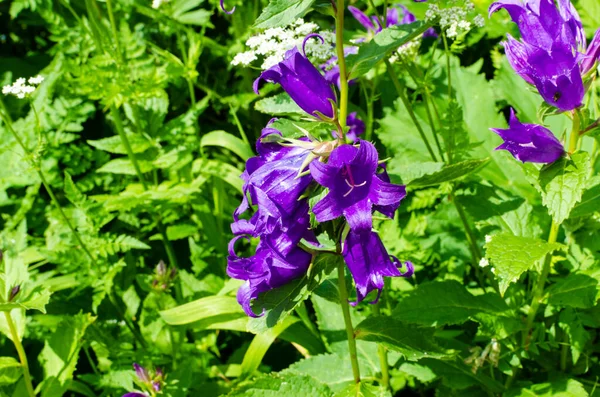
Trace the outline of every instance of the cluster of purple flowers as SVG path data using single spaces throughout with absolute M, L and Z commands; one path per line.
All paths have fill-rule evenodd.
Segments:
M 305 137 L 297 140 L 287 139 L 270 123 L 264 128 L 256 145 L 258 155 L 248 160 L 242 177 L 244 197 L 234 214 L 232 229 L 235 238 L 230 241 L 227 272 L 231 277 L 246 281 L 238 291 L 238 301 L 249 316 L 257 316 L 250 303 L 261 293 L 284 285 L 306 273 L 314 256 L 298 246 L 302 240 L 313 245 L 319 245 L 310 225 L 308 194 L 310 186 L 326 188 L 328 193 L 311 208 L 317 222 L 322 223 L 343 217 L 346 223 L 341 253 L 355 281 L 357 298 L 355 304 L 363 300 L 369 292 L 376 290 L 380 293 L 384 285 L 383 276 L 411 276 L 413 271 L 412 263 L 406 262 L 407 272 L 401 273 L 402 262 L 388 254 L 379 236 L 373 229 L 373 210 L 392 218 L 406 194 L 405 187 L 391 183 L 384 169 L 380 167 L 378 154 L 374 145 L 359 138 L 366 127 L 354 112 L 347 117 L 348 130 L 346 138 L 354 144 L 346 144 L 338 132 L 336 140 L 321 142 L 311 137 Z M 257 93 L 263 81 L 279 84 L 304 111 L 315 118 L 339 127 L 335 93 L 332 85 L 298 48 L 287 51 L 284 61 L 263 72 L 255 81 L 254 88 Z M 236 253 L 236 244 L 240 239 L 259 238 L 254 255 L 243 258 Z M 247 219 L 240 217 L 252 208 L 254 213 Z
M 521 32 L 521 40 L 516 40 L 509 34 L 504 45 L 507 58 L 514 70 L 527 82 L 534 85 L 545 101 L 561 111 L 571 111 L 582 105 L 585 89 L 585 79 L 587 74 L 593 71 L 600 54 L 600 28 L 596 33 L 592 41 L 588 47 L 579 15 L 569 0 L 559 0 L 557 5 L 554 0 L 502 0 L 492 4 L 489 10 L 491 14 L 503 8 L 507 10 Z M 520 123 L 511 109 L 511 115 L 509 129 L 491 129 L 504 139 L 505 143 L 497 148 L 507 150 L 517 159 L 524 162 L 550 163 L 555 161 L 563 155 L 564 151 L 562 144 L 556 139 L 550 130 L 540 125 Z

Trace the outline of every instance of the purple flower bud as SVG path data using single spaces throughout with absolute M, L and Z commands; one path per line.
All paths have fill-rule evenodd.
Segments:
M 318 222 L 323 222 L 335 219 L 343 215 L 346 219 L 351 229 L 355 231 L 370 231 L 372 227 L 372 210 L 380 206 L 397 209 L 406 193 L 405 186 L 396 185 L 383 181 L 376 173 L 378 166 L 378 155 L 376 149 L 370 142 L 359 140 L 360 148 L 350 145 L 342 145 L 333 150 L 327 163 L 313 161 L 310 166 L 311 175 L 321 185 L 329 189 L 329 193 L 312 208 Z
M 154 391 L 159 392 L 161 389 L 161 384 L 159 382 L 155 381 L 152 382 L 152 387 Z
M 371 19 L 363 12 L 359 9 L 353 6 L 348 6 L 348 9 L 356 20 L 364 27 L 368 30 L 367 31 L 375 33 L 377 30 L 377 28 Z
M 133 363 L 133 365 L 136 375 L 140 381 L 144 383 L 148 383 L 150 382 L 150 378 L 148 373 L 146 369 L 138 364 L 137 363 Z
M 12 301 L 20 291 L 20 285 L 17 285 L 13 287 L 10 292 L 8 301 Z
M 373 303 L 377 302 L 384 286 L 384 276 L 391 277 L 410 277 L 413 273 L 414 269 L 411 262 L 406 262 L 407 270 L 404 274 L 397 268 L 402 265 L 397 258 L 390 257 L 377 233 L 370 231 L 371 230 L 359 232 L 351 230 L 345 240 L 342 254 L 346 263 L 350 270 L 356 285 L 357 301 L 350 304 L 355 305 L 360 303 L 370 291 L 377 289 L 379 293 Z
M 229 15 L 233 14 L 236 8 L 235 6 L 229 11 L 225 9 L 224 0 L 220 0 L 220 7 L 222 11 Z
M 505 142 L 496 148 L 496 150 L 507 150 L 518 160 L 523 162 L 544 163 L 552 163 L 561 157 L 564 152 L 563 146 L 553 134 L 550 130 L 540 125 L 532 124 L 522 124 L 515 115 L 514 111 L 511 107 L 511 110 L 508 129 L 490 129 L 501 137 Z
M 311 115 L 317 117 L 319 113 L 329 118 L 334 118 L 334 111 L 332 103 L 335 103 L 336 99 L 334 92 L 331 86 L 315 66 L 309 61 L 305 55 L 301 54 L 297 47 L 286 52 L 285 59 L 281 62 L 262 73 L 254 82 L 254 91 L 258 94 L 260 85 L 263 80 L 278 84 L 285 90 L 298 106 Z

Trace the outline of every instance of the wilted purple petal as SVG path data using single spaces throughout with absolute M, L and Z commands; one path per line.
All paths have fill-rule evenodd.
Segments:
M 564 149 L 562 145 L 549 129 L 537 124 L 524 124 L 520 122 L 511 107 L 511 111 L 508 129 L 490 129 L 501 137 L 505 142 L 495 150 L 507 150 L 518 160 L 523 162 L 542 163 L 552 163 L 561 157 L 564 153 Z
M 318 117 L 317 112 L 322 114 L 332 119 L 334 115 L 332 105 L 337 100 L 331 86 L 315 66 L 295 47 L 286 52 L 285 59 L 262 73 L 254 82 L 254 91 L 258 94 L 260 84 L 263 80 L 278 84 L 286 91 L 298 106 L 311 115 Z
M 401 273 L 398 268 L 402 264 L 395 258 L 390 257 L 377 233 L 370 231 L 357 232 L 351 230 L 345 240 L 342 254 L 346 263 L 350 270 L 356 285 L 357 301 L 350 304 L 355 305 L 360 303 L 366 296 L 370 292 L 376 289 L 379 291 L 377 297 L 372 303 L 376 303 L 384 286 L 384 276 L 390 277 L 401 276 L 410 277 L 414 271 L 411 262 L 406 262 L 407 272 Z
M 376 27 L 373 23 L 369 17 L 363 12 L 359 9 L 353 6 L 348 6 L 348 9 L 357 21 L 364 27 L 369 31 L 374 32 L 378 29 Z

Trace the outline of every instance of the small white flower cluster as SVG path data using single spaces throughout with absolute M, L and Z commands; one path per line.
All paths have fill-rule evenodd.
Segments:
M 467 33 L 473 26 L 480 27 L 484 27 L 484 18 L 478 14 L 473 17 L 472 21 L 469 21 L 469 16 L 474 10 L 474 5 L 471 1 L 466 0 L 463 6 L 457 6 L 441 9 L 435 4 L 430 4 L 425 15 L 425 20 L 428 22 L 435 22 L 439 20 L 440 28 L 445 31 L 447 37 L 452 38 L 456 38 L 460 35 Z
M 35 91 L 37 85 L 41 84 L 44 80 L 44 76 L 39 75 L 38 76 L 32 77 L 27 80 L 24 78 L 18 78 L 12 85 L 8 85 L 3 87 L 2 92 L 5 95 L 13 95 L 18 98 L 22 99 L 29 95 Z
M 248 39 L 246 43 L 250 50 L 237 54 L 230 63 L 235 66 L 239 65 L 248 66 L 259 58 L 263 59 L 261 67 L 264 71 L 283 60 L 286 52 L 296 46 L 301 47 L 306 36 L 312 33 L 317 33 L 324 39 L 324 43 L 321 43 L 320 39 L 316 37 L 308 40 L 306 44 L 306 55 L 314 64 L 323 63 L 335 55 L 335 36 L 333 32 L 329 31 L 318 31 L 319 26 L 311 22 L 306 22 L 301 18 L 284 28 L 280 27 L 268 29 L 261 33 Z
M 154 9 L 158 9 L 161 5 L 166 3 L 170 1 L 168 0 L 153 0 L 152 3 L 152 8 Z
M 418 54 L 421 43 L 421 40 L 413 40 L 408 43 L 401 46 L 391 55 L 389 61 L 393 63 L 401 59 L 408 60 L 415 58 Z

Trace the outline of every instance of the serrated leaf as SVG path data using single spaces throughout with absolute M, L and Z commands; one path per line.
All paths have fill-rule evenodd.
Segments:
M 291 397 L 330 397 L 331 393 L 328 387 L 310 376 L 297 374 L 292 372 L 285 372 L 280 374 L 276 373 L 263 376 L 258 378 L 250 383 L 240 386 L 228 394 L 229 397 L 276 397 L 280 396 Z
M 250 319 L 248 323 L 248 331 L 254 333 L 264 332 L 281 321 L 301 302 L 308 298 L 311 291 L 318 287 L 318 286 L 341 260 L 339 256 L 330 254 L 319 254 L 312 264 L 307 274 L 301 278 L 293 281 L 282 287 L 271 290 L 260 295 L 253 303 L 254 309 L 257 313 L 264 309 L 264 313 L 262 317 Z
M 221 130 L 216 130 L 202 136 L 200 143 L 200 147 L 214 146 L 221 147 L 229 150 L 237 155 L 245 161 L 254 155 L 252 149 L 242 140 L 233 135 Z
M 438 358 L 449 357 L 452 353 L 440 347 L 436 342 L 433 336 L 435 329 L 406 324 L 392 317 L 378 316 L 368 318 L 355 327 L 355 338 L 379 343 L 392 350 L 400 352 L 408 360 L 413 361 L 418 360 L 424 357 L 434 357 Z
M 489 158 L 473 160 L 468 160 L 461 162 L 444 166 L 443 168 L 438 171 L 431 174 L 420 177 L 411 181 L 408 186 L 413 188 L 417 188 L 435 185 L 456 180 L 474 172 L 485 166 L 489 162 Z
M 598 281 L 597 279 L 584 274 L 573 273 L 557 282 L 548 289 L 548 302 L 553 305 L 562 306 L 567 306 L 577 308 L 590 308 L 594 306 L 597 300 L 598 288 Z
M 560 224 L 569 217 L 571 211 L 574 207 L 582 198 L 583 191 L 586 186 L 586 182 L 589 172 L 589 155 L 585 152 L 578 152 L 573 154 L 570 158 L 564 157 L 541 169 L 536 187 L 542 196 L 542 201 L 555 223 Z
M 588 216 L 589 215 L 596 213 L 600 211 L 600 177 L 596 177 L 589 181 L 590 187 L 583 192 L 582 197 L 580 202 L 576 204 L 572 211 L 570 215 L 571 218 Z
M 567 308 L 560 313 L 559 320 L 559 325 L 562 330 L 567 333 L 573 362 L 574 366 L 578 362 L 579 358 L 584 350 L 586 344 L 591 338 L 589 333 L 585 330 L 581 319 L 576 310 L 571 308 Z
M 589 395 L 582 384 L 573 379 L 560 379 L 549 383 L 541 383 L 519 388 L 509 390 L 503 395 L 506 397 L 529 397 L 533 396 L 540 397 L 588 397 Z
M 299 361 L 291 365 L 288 370 L 303 374 L 309 375 L 326 384 L 335 392 L 354 382 L 354 378 L 351 365 L 346 358 L 336 354 L 322 354 Z M 365 376 L 364 372 L 360 375 Z
M 255 110 L 259 111 L 259 112 L 275 116 L 292 115 L 301 115 L 305 116 L 306 114 L 289 96 L 287 93 L 283 92 L 276 95 L 258 100 L 255 104 Z
M 356 383 L 349 385 L 343 389 L 334 394 L 333 397 L 391 397 L 391 393 L 386 387 L 382 386 L 376 386 L 363 380 L 358 384 Z
M 0 386 L 6 385 L 10 385 L 14 383 L 21 377 L 22 373 L 21 364 L 17 360 L 12 357 L 0 357 Z
M 346 57 L 347 63 L 347 69 L 349 72 L 349 79 L 355 79 L 367 73 L 378 63 L 388 56 L 391 51 L 396 49 L 414 39 L 426 31 L 431 25 L 419 21 L 406 25 L 400 25 L 394 26 L 384 29 L 379 33 L 370 41 L 359 48 L 358 54 L 351 54 Z
M 561 248 L 561 244 L 553 243 L 551 244 L 543 240 L 524 237 L 520 237 L 505 233 L 493 236 L 490 242 L 486 243 L 486 257 L 491 261 L 491 265 L 495 268 L 496 275 L 499 279 L 499 289 L 503 295 L 511 282 L 516 282 L 522 273 L 532 268 L 536 262 L 542 259 L 548 254 L 553 251 Z
M 297 19 L 304 16 L 306 13 L 312 6 L 315 0 L 300 0 L 296 1 L 290 0 L 270 0 L 269 4 L 263 10 L 261 14 L 256 21 L 254 27 L 260 29 L 265 29 L 289 25 Z
M 439 360 L 430 358 L 426 358 L 419 361 L 419 364 L 426 366 L 436 375 L 443 378 L 443 383 L 449 387 L 460 390 L 473 386 L 478 386 L 495 393 L 502 393 L 504 388 L 501 384 L 485 375 L 480 373 L 473 373 L 472 368 L 468 366 L 461 360 Z
M 509 309 L 505 302 L 496 295 L 490 294 L 483 296 L 473 296 L 459 282 L 452 280 L 438 282 L 431 282 L 420 285 L 401 299 L 392 314 L 394 318 L 406 322 L 434 326 L 463 323 L 478 313 L 486 313 L 498 315 L 505 312 Z

